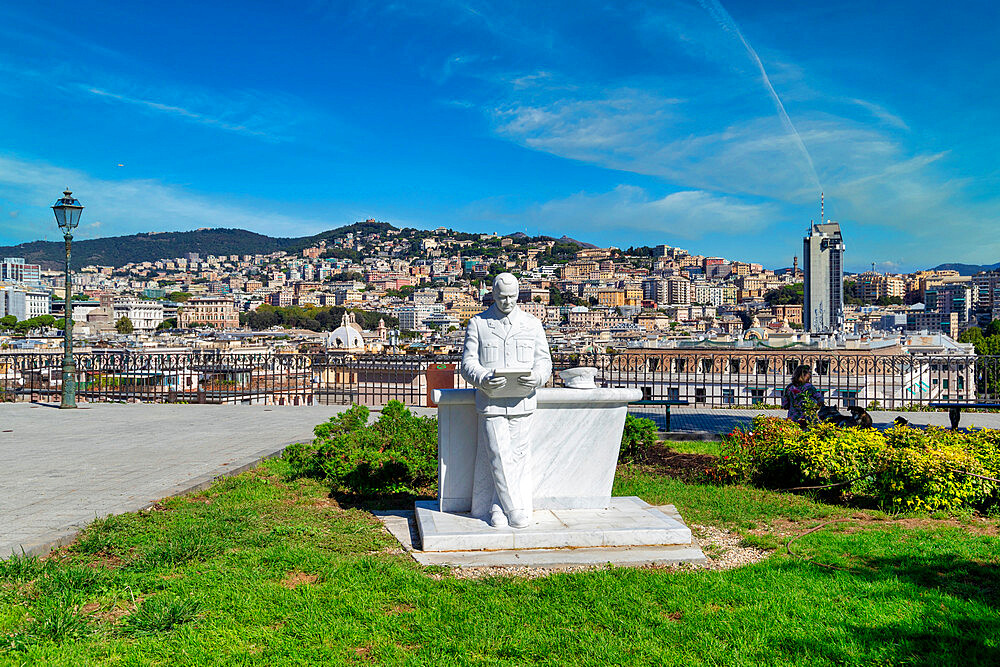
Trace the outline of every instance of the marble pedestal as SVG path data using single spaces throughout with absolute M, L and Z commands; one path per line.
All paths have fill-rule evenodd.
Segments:
M 640 390 L 615 388 L 545 388 L 537 390 L 537 406 L 530 427 L 534 514 L 528 528 L 493 528 L 483 517 L 470 514 L 479 489 L 493 489 L 486 451 L 477 441 L 479 419 L 473 390 L 438 390 L 433 394 L 438 406 L 439 500 L 417 503 L 408 527 L 387 525 L 405 546 L 413 528 L 419 535 L 420 549 L 412 548 L 413 557 L 423 563 L 461 566 L 496 565 L 622 564 L 704 562 L 704 555 L 674 508 L 654 507 L 636 497 L 613 498 L 611 494 L 628 403 L 642 398 Z
M 610 507 L 611 493 L 628 403 L 642 398 L 639 389 L 604 388 L 586 389 L 542 388 L 536 391 L 537 407 L 531 422 L 531 463 L 533 483 L 533 505 L 535 509 L 604 509 Z M 438 407 L 439 511 L 460 513 L 469 512 L 473 505 L 474 488 L 489 488 L 492 483 L 487 454 L 477 441 L 479 418 L 475 404 L 475 389 L 436 390 L 433 397 Z
M 424 552 L 599 547 L 616 547 L 662 545 L 690 545 L 692 541 L 691 531 L 680 521 L 635 497 L 617 497 L 611 499 L 610 506 L 604 509 L 539 510 L 534 512 L 531 525 L 522 529 L 492 527 L 483 519 L 460 513 L 440 512 L 433 501 L 416 503 L 415 518 Z

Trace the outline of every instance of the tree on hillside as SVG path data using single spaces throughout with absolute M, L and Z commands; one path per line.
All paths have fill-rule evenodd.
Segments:
M 992 320 L 984 331 L 978 327 L 971 327 L 960 334 L 958 340 L 963 343 L 970 343 L 975 346 L 975 350 L 978 355 L 995 355 L 1000 354 L 1000 320 Z
M 115 324 L 116 331 L 120 334 L 132 334 L 134 331 L 134 326 L 131 320 L 127 316 L 123 316 L 117 320 Z
M 385 296 L 390 298 L 394 297 L 397 298 L 406 299 L 414 293 L 415 289 L 412 285 L 404 285 L 399 290 L 391 289 L 385 289 Z
M 847 305 L 865 305 L 867 302 L 862 298 L 856 281 L 850 280 L 845 280 L 843 284 L 844 298 L 844 303 Z
M 254 311 L 241 314 L 239 323 L 253 330 L 262 330 L 277 326 L 288 328 L 302 328 L 317 331 L 331 331 L 341 326 L 346 309 L 340 306 L 309 308 L 308 309 L 297 306 L 283 307 L 275 307 L 264 303 Z M 351 309 L 357 322 L 363 329 L 374 330 L 378 325 L 379 320 L 384 319 L 388 327 L 398 326 L 398 319 L 382 313 Z
M 983 331 L 978 327 L 971 327 L 960 333 L 958 340 L 963 343 L 973 343 L 984 338 Z
M 764 300 L 771 305 L 781 305 L 798 304 L 800 305 L 804 303 L 804 284 L 800 283 L 790 285 L 785 285 L 778 289 L 769 291 L 764 294 Z
M 640 246 L 638 247 L 630 247 L 624 251 L 625 255 L 636 257 L 653 257 L 655 252 L 654 247 L 644 246 Z
M 56 321 L 52 315 L 43 315 L 19 321 L 13 327 L 16 333 L 25 334 L 30 331 L 46 328 L 50 328 L 54 326 Z
M 10 314 L 0 318 L 0 328 L 5 329 L 11 329 L 17 324 L 17 320 L 16 316 Z
M 181 291 L 175 291 L 167 294 L 167 298 L 171 301 L 182 303 L 187 301 L 191 298 L 192 294 L 187 292 Z

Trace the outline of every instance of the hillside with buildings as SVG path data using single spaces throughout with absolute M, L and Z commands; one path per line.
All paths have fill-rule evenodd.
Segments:
M 155 355 L 205 354 L 333 355 L 359 365 L 363 358 L 390 360 L 398 355 L 454 355 L 461 350 L 465 323 L 490 304 L 492 279 L 501 272 L 513 272 L 520 280 L 520 308 L 543 323 L 553 353 L 566 364 L 583 355 L 609 372 L 606 382 L 643 380 L 657 396 L 683 396 L 718 404 L 768 401 L 797 361 L 807 359 L 836 370 L 841 356 L 853 371 L 872 370 L 835 389 L 844 400 L 907 400 L 953 387 L 970 388 L 971 378 L 946 377 L 938 389 L 929 375 L 893 360 L 918 354 L 974 354 L 974 346 L 958 342 L 961 331 L 1000 318 L 1000 272 L 990 271 L 967 277 L 952 269 L 893 274 L 872 271 L 844 276 L 841 226 L 831 221 L 813 225 L 790 269 L 771 270 L 749 259 L 701 255 L 666 244 L 624 249 L 587 246 L 573 239 L 398 228 L 371 220 L 303 239 L 266 239 L 285 248 L 250 253 L 193 252 L 115 264 L 87 263 L 74 274 L 73 331 L 80 351 L 116 350 Z M 13 255 L 0 261 L 0 346 L 22 354 L 56 353 L 63 342 L 55 327 L 65 313 L 62 272 Z M 419 381 L 418 364 L 402 375 L 386 367 L 370 376 Z M 893 378 L 877 380 L 883 364 Z M 224 382 L 242 381 L 229 370 Z
M 80 335 L 105 335 L 122 316 L 139 323 L 136 335 L 162 328 L 209 325 L 217 329 L 276 326 L 319 331 L 336 328 L 327 310 L 333 307 L 373 314 L 360 319 L 369 325 L 387 317 L 405 348 L 457 349 L 463 324 L 488 304 L 492 277 L 503 271 L 513 272 L 522 282 L 522 308 L 550 327 L 555 347 L 568 351 L 668 347 L 693 341 L 758 340 L 765 344 L 802 343 L 810 334 L 880 336 L 906 331 L 938 331 L 954 339 L 963 328 L 994 318 L 994 272 L 965 277 L 957 270 L 920 271 L 910 274 L 860 273 L 844 278 L 841 228 L 834 221 L 814 226 L 792 268 L 774 271 L 747 259 L 698 255 L 666 244 L 636 248 L 598 248 L 573 239 L 459 232 L 442 227 L 434 230 L 399 229 L 387 223 L 368 220 L 300 239 L 279 239 L 237 230 L 203 230 L 84 241 L 74 244 L 74 257 L 113 256 L 130 261 L 83 263 L 75 277 L 74 319 Z M 60 266 L 47 266 L 31 258 L 11 255 L 0 266 L 5 299 L 2 311 L 21 320 L 44 314 L 62 315 Z M 226 252 L 238 246 L 251 252 Z

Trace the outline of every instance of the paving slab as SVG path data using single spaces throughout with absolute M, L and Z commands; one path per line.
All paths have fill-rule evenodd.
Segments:
M 314 426 L 346 408 L 342 406 L 280 406 L 128 404 L 89 404 L 76 410 L 61 410 L 48 405 L 22 404 L 0 404 L 0 560 L 14 553 L 41 555 L 74 539 L 78 531 L 96 518 L 143 509 L 162 498 L 205 488 L 219 477 L 237 474 L 280 452 L 289 444 L 312 440 Z
M 419 564 L 453 567 L 530 567 L 545 568 L 611 564 L 616 566 L 675 565 L 683 563 L 703 564 L 708 561 L 696 540 L 689 538 L 689 543 L 670 545 L 612 546 L 585 548 L 550 548 L 453 551 L 439 552 L 423 550 L 414 510 L 374 512 L 400 544 Z M 683 526 L 683 520 L 674 505 L 664 505 L 651 508 Z

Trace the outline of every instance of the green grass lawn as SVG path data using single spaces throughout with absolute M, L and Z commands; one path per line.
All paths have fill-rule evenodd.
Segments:
M 689 522 L 724 527 L 744 534 L 749 543 L 776 548 L 772 557 L 754 565 L 726 571 L 612 568 L 532 579 L 509 577 L 458 579 L 440 568 L 423 568 L 409 559 L 367 511 L 340 508 L 314 480 L 285 481 L 285 463 L 271 460 L 252 472 L 221 481 L 203 493 L 165 500 L 156 510 L 96 521 L 73 547 L 45 561 L 14 559 L 0 563 L 0 664 L 120 665 L 383 664 L 804 665 L 1000 665 L 1000 546 L 996 521 L 889 516 L 822 504 L 806 498 L 738 486 L 720 487 L 664 478 L 643 467 L 621 467 L 615 494 L 638 495 L 654 504 L 674 503 Z M 788 556 L 784 545 L 793 536 L 832 519 L 847 519 L 794 541 Z
M 716 456 L 720 456 L 720 443 L 715 441 L 690 440 L 692 441 L 669 441 L 662 443 L 674 451 L 680 453 L 691 453 L 706 454 Z

